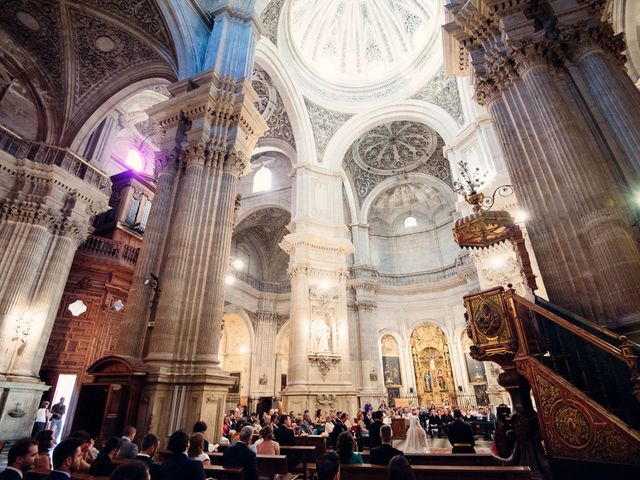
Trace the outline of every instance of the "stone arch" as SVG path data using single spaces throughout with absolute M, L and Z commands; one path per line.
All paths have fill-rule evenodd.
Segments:
M 266 39 L 262 38 L 257 42 L 255 54 L 255 63 L 269 73 L 289 115 L 296 144 L 298 162 L 316 164 L 317 160 L 317 155 L 314 136 L 306 105 L 300 92 L 293 82 L 274 45 Z

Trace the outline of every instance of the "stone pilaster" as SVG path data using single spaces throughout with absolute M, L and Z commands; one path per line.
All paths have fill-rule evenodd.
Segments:
M 469 67 L 475 79 L 476 99 L 489 108 L 505 152 L 506 162 L 520 201 L 530 213 L 529 234 L 550 299 L 564 307 L 611 327 L 621 327 L 633 321 L 640 311 L 640 255 L 630 227 L 630 209 L 623 195 L 626 185 L 614 171 L 610 154 L 590 124 L 589 107 L 576 93 L 571 69 L 565 56 L 566 45 L 561 42 L 564 31 L 552 8 L 548 9 L 535 2 L 504 2 L 502 6 L 483 0 L 480 6 L 458 1 L 448 4 L 450 23 L 444 27 L 468 53 Z M 554 8 L 562 4 L 571 4 L 574 14 L 581 13 L 591 18 L 598 16 L 588 5 L 570 2 L 553 2 Z M 490 10 L 498 13 L 489 17 Z
M 351 336 L 348 327 L 346 289 L 346 256 L 351 250 L 351 244 L 348 240 L 320 236 L 308 233 L 293 233 L 285 237 L 281 245 L 290 256 L 289 274 L 291 279 L 290 356 L 289 361 L 288 384 L 283 394 L 286 410 L 305 411 L 319 408 L 355 412 L 357 402 L 350 362 Z
M 37 377 L 76 249 L 89 233 L 93 216 L 108 209 L 108 189 L 102 190 L 65 170 L 74 170 L 63 162 L 61 166 L 47 165 L 24 159 L 18 159 L 0 150 L 0 268 L 0 387 L 2 395 L 0 402 L 0 438 L 14 438 L 28 435 L 43 391 L 49 389 Z M 69 156 L 68 162 L 81 163 L 77 157 Z M 108 184 L 107 177 L 95 170 L 95 175 L 102 175 Z

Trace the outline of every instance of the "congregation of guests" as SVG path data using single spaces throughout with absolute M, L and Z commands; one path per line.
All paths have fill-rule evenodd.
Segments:
M 390 409 L 382 406 L 375 412 L 368 403 L 364 410 L 352 417 L 346 412 L 332 412 L 326 415 L 319 408 L 313 416 L 308 410 L 301 414 L 281 413 L 276 410 L 250 415 L 240 406 L 226 415 L 221 430 L 211 443 L 206 439 L 207 425 L 201 421 L 195 423 L 190 434 L 180 430 L 172 434 L 167 443 L 168 456 L 161 465 L 154 460 L 160 444 L 157 436 L 148 433 L 137 446 L 135 427 L 126 426 L 120 438 L 115 436 L 105 439 L 100 450 L 96 449 L 94 440 L 86 431 L 75 431 L 55 446 L 55 433 L 49 429 L 34 428 L 34 437 L 13 442 L 9 452 L 7 469 L 0 474 L 0 480 L 23 478 L 23 473 L 33 468 L 50 470 L 46 480 L 68 479 L 71 473 L 76 472 L 122 480 L 179 480 L 183 479 L 206 480 L 205 467 L 212 465 L 208 454 L 221 445 L 227 445 L 221 457 L 222 466 L 242 467 L 244 480 L 258 480 L 257 455 L 280 455 L 280 446 L 294 446 L 298 436 L 319 435 L 326 437 L 328 447 L 333 453 L 322 455 L 317 464 L 317 478 L 334 478 L 340 465 L 363 464 L 363 444 L 367 443 L 370 450 L 368 463 L 387 466 L 391 478 L 412 478 L 411 467 L 403 455 L 429 452 L 427 436 L 448 436 L 453 453 L 475 453 L 475 431 L 471 423 L 480 424 L 480 432 L 486 436 L 485 423 L 490 425 L 489 434 L 493 433 L 496 416 L 482 407 L 478 412 L 468 413 L 458 409 Z M 505 458 L 514 445 L 508 445 L 506 433 L 508 426 L 506 415 L 498 418 L 496 433 L 497 453 Z M 392 445 L 392 418 L 407 418 L 410 424 L 404 445 Z M 254 434 L 258 434 L 258 440 L 253 444 Z

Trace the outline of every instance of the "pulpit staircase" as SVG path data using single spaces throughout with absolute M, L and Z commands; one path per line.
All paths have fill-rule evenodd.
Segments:
M 519 406 L 526 405 L 530 390 L 533 396 L 545 450 L 550 461 L 554 478 L 640 478 L 640 374 L 638 368 L 640 346 L 610 331 L 538 297 L 532 296 L 528 299 L 519 295 L 513 290 L 500 287 L 465 296 L 469 333 L 474 343 L 470 353 L 478 360 L 493 361 L 504 367 L 499 382 L 513 394 L 524 400 Z

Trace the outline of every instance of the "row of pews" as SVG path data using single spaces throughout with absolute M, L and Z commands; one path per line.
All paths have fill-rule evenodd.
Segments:
M 427 479 L 432 480 L 529 480 L 531 470 L 527 467 L 517 467 L 503 466 L 490 454 L 416 454 L 406 456 L 412 467 L 417 480 Z M 281 455 L 257 455 L 258 472 L 261 479 L 268 480 L 314 479 L 317 457 L 326 451 L 326 437 L 318 436 L 306 437 L 296 437 L 297 446 L 280 446 Z M 340 480 L 387 480 L 387 467 L 368 464 L 369 452 L 365 450 L 362 454 L 365 463 L 361 465 L 341 465 Z M 222 480 L 243 480 L 243 468 L 225 467 L 221 466 L 224 449 L 229 447 L 220 445 L 217 452 L 209 453 L 212 465 L 205 467 L 206 477 Z M 33 470 L 26 475 L 26 480 L 41 479 L 50 472 L 43 470 Z M 71 477 L 75 480 L 108 480 L 108 477 L 95 477 L 84 474 L 75 474 Z M 160 464 L 170 453 L 166 451 L 159 451 L 157 457 Z

